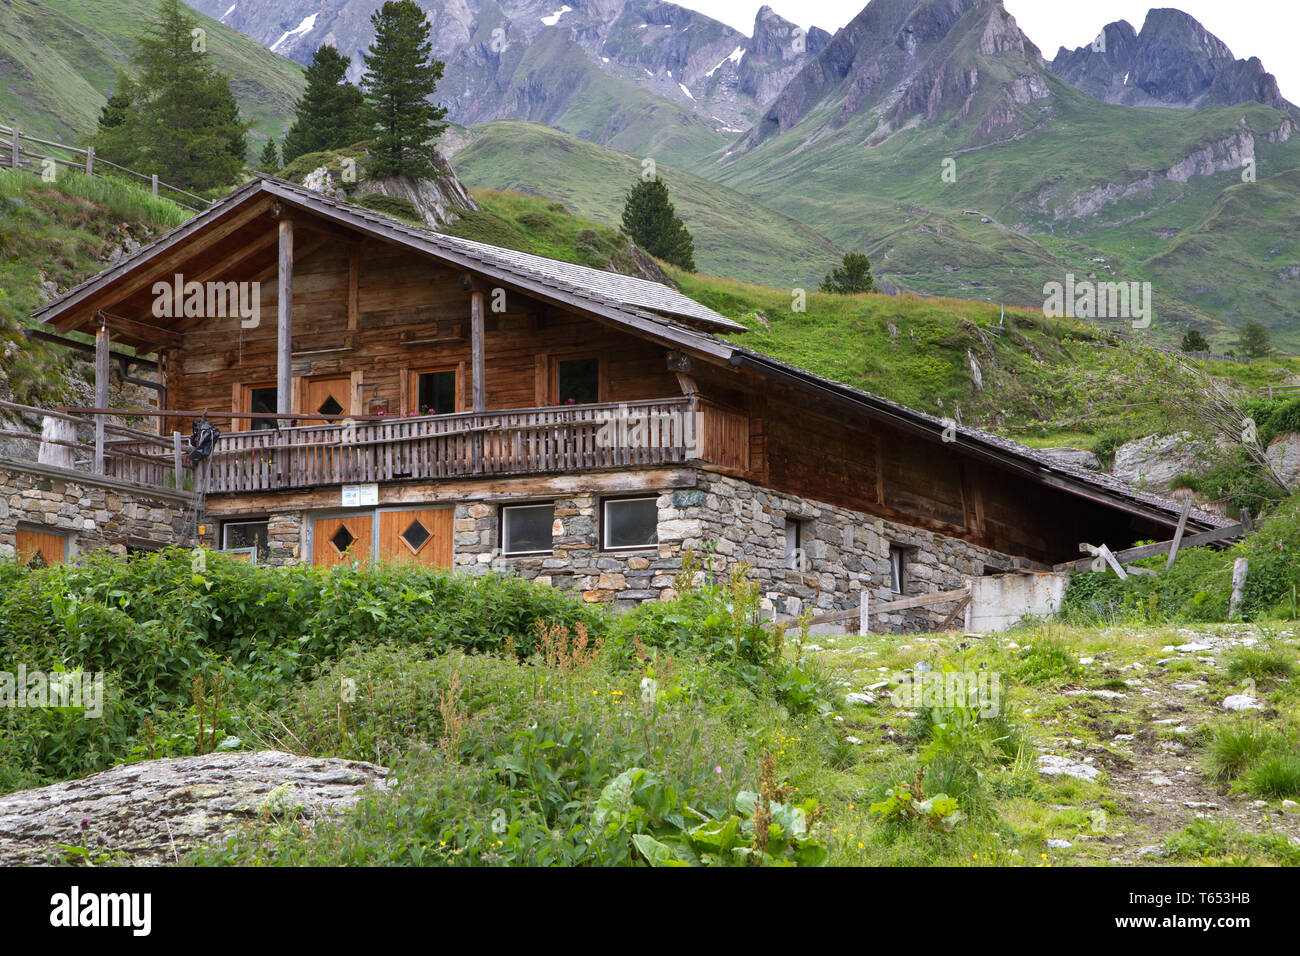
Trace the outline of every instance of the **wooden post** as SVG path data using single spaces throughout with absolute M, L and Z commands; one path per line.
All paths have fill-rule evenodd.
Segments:
M 87 148 L 86 157 L 85 173 L 87 177 L 92 177 L 94 174 L 94 166 L 95 150 L 93 146 Z
M 278 414 L 290 414 L 292 410 L 292 297 L 293 275 L 293 224 L 291 219 L 281 218 L 279 224 L 278 295 L 277 408 Z
M 1236 618 L 1241 602 L 1243 598 L 1249 563 L 1248 558 L 1238 558 L 1234 561 L 1229 614 L 1229 619 Z
M 109 408 L 109 335 L 106 324 L 102 322 L 96 334 L 94 372 L 96 404 L 99 408 Z M 106 415 L 96 414 L 95 423 L 94 474 L 105 475 L 105 457 L 104 448 Z
M 870 602 L 869 591 L 864 588 L 860 593 L 859 616 L 859 635 L 866 635 L 870 633 Z
M 173 439 L 173 449 L 175 482 L 175 486 L 177 491 L 183 490 L 184 468 L 184 458 L 182 450 L 182 437 L 180 431 L 173 431 L 172 435 Z
M 158 198 L 159 186 L 159 178 L 156 173 L 151 176 L 152 194 L 154 198 Z
M 45 416 L 42 421 L 42 442 L 38 454 L 38 463 L 69 470 L 73 469 L 75 465 L 74 451 L 70 444 L 77 441 L 77 428 L 75 423 L 66 419 Z
M 486 406 L 484 336 L 484 294 L 476 288 L 471 293 L 471 335 L 472 357 L 472 410 L 476 412 L 484 411 Z
M 20 132 L 16 123 L 12 130 L 11 151 L 11 168 L 17 171 L 20 167 L 20 156 L 21 152 L 20 141 Z
M 1182 539 L 1184 535 L 1192 503 L 1190 497 L 1184 503 L 1166 564 L 1166 571 L 1174 565 Z

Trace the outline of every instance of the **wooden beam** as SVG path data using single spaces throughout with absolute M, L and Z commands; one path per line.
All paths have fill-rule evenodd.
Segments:
M 102 408 L 109 406 L 109 333 L 106 326 L 101 325 L 96 334 L 96 344 L 94 370 L 96 404 Z M 98 475 L 105 475 L 105 459 L 104 450 L 106 415 L 97 414 L 95 421 L 94 473 Z
M 471 339 L 472 361 L 472 411 L 485 411 L 486 403 L 484 340 L 485 336 L 484 321 L 484 294 L 476 288 L 471 293 Z
M 1192 506 L 1192 501 L 1189 497 L 1184 502 L 1179 521 L 1171 546 L 1166 565 L 1166 570 L 1170 569 L 1174 564 L 1185 532 L 1187 520 Z
M 125 338 L 139 340 L 153 347 L 180 347 L 183 341 L 182 337 L 178 332 L 143 322 L 101 311 L 101 318 L 108 327 Z
M 1238 524 L 1199 533 L 1184 537 L 1181 543 L 1182 547 L 1196 547 L 1242 537 L 1246 533 L 1242 524 Z M 1170 550 L 1173 540 L 1165 542 L 1132 548 L 1113 554 L 1118 561 L 1125 564 L 1151 557 L 1165 554 Z M 1085 571 L 1090 570 L 1092 563 L 1091 557 L 1055 565 L 1052 570 L 1057 571 Z
M 294 253 L 293 246 L 293 220 L 285 216 L 279 220 L 278 279 L 277 363 L 277 413 L 286 415 L 292 412 L 292 301 Z
M 348 265 L 348 286 L 347 299 L 348 329 L 353 332 L 357 330 L 359 318 L 359 276 L 361 244 L 358 240 L 349 244 Z

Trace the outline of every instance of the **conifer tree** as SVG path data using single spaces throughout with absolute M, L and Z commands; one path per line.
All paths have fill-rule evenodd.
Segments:
M 622 219 L 622 231 L 646 252 L 690 272 L 695 272 L 693 239 L 682 220 L 677 216 L 666 186 L 660 179 L 639 180 L 626 195 Z
M 227 78 L 214 70 L 203 31 L 177 0 L 160 0 L 157 13 L 136 37 L 131 63 L 136 72 L 127 89 L 119 88 L 116 101 L 105 108 L 95 143 L 120 156 L 129 144 L 132 164 L 144 172 L 157 173 L 162 180 L 188 189 L 205 189 L 234 183 L 245 166 L 249 124 L 241 118 Z
M 370 137 L 372 130 L 366 119 L 366 104 L 361 90 L 344 80 L 350 62 L 332 46 L 321 46 L 316 50 L 311 64 L 306 71 L 306 90 L 296 105 L 296 119 L 284 139 L 282 162 L 286 165 L 301 155 L 328 150 L 340 149 Z
M 280 155 L 273 137 L 270 137 L 260 156 L 257 168 L 262 172 L 273 173 L 277 172 L 281 167 Z
M 443 74 L 444 64 L 433 58 L 429 40 L 430 26 L 422 9 L 412 0 L 388 0 L 371 18 L 376 37 L 363 59 L 367 70 L 361 83 L 376 132 L 370 151 L 369 174 L 377 178 L 398 175 L 427 177 L 437 174 L 430 157 L 431 144 L 445 128 L 446 109 L 430 101 Z
M 820 291 L 828 293 L 847 294 L 869 293 L 875 291 L 874 280 L 870 270 L 870 260 L 865 254 L 851 252 L 844 255 L 841 266 L 835 267 L 826 275 L 821 284 Z

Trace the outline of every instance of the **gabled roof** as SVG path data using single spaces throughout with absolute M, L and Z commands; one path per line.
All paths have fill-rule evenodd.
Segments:
M 411 225 L 351 203 L 343 202 L 285 180 L 264 176 L 244 186 L 122 262 L 80 284 L 33 315 L 40 320 L 50 323 L 64 310 L 143 263 L 157 253 L 218 220 L 236 208 L 267 194 L 362 232 L 409 246 L 451 263 L 489 273 L 504 281 L 518 280 L 546 285 L 590 301 L 602 303 L 640 316 L 676 320 L 685 326 L 719 332 L 744 332 L 746 327 L 717 313 L 667 285 L 450 236 Z

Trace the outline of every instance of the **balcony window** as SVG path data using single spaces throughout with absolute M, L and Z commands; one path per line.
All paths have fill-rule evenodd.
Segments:
M 502 552 L 506 555 L 520 555 L 550 553 L 552 549 L 554 514 L 554 505 L 550 503 L 531 505 L 503 506 L 501 510 L 501 526 Z
M 658 542 L 657 534 L 658 512 L 657 499 L 653 497 L 643 498 L 606 500 L 603 504 L 603 549 L 608 550 L 637 549 L 655 547 Z
M 557 404 L 594 404 L 600 401 L 599 375 L 600 376 L 599 360 L 596 356 L 557 360 L 555 391 Z
M 417 402 L 416 411 L 421 415 L 450 414 L 456 412 L 456 372 L 452 370 L 443 370 L 416 374 L 416 390 Z
M 250 388 L 248 392 L 249 412 L 275 414 L 278 410 L 278 389 L 274 386 Z M 277 420 L 269 418 L 252 418 L 250 426 L 252 430 L 274 430 L 277 426 Z

